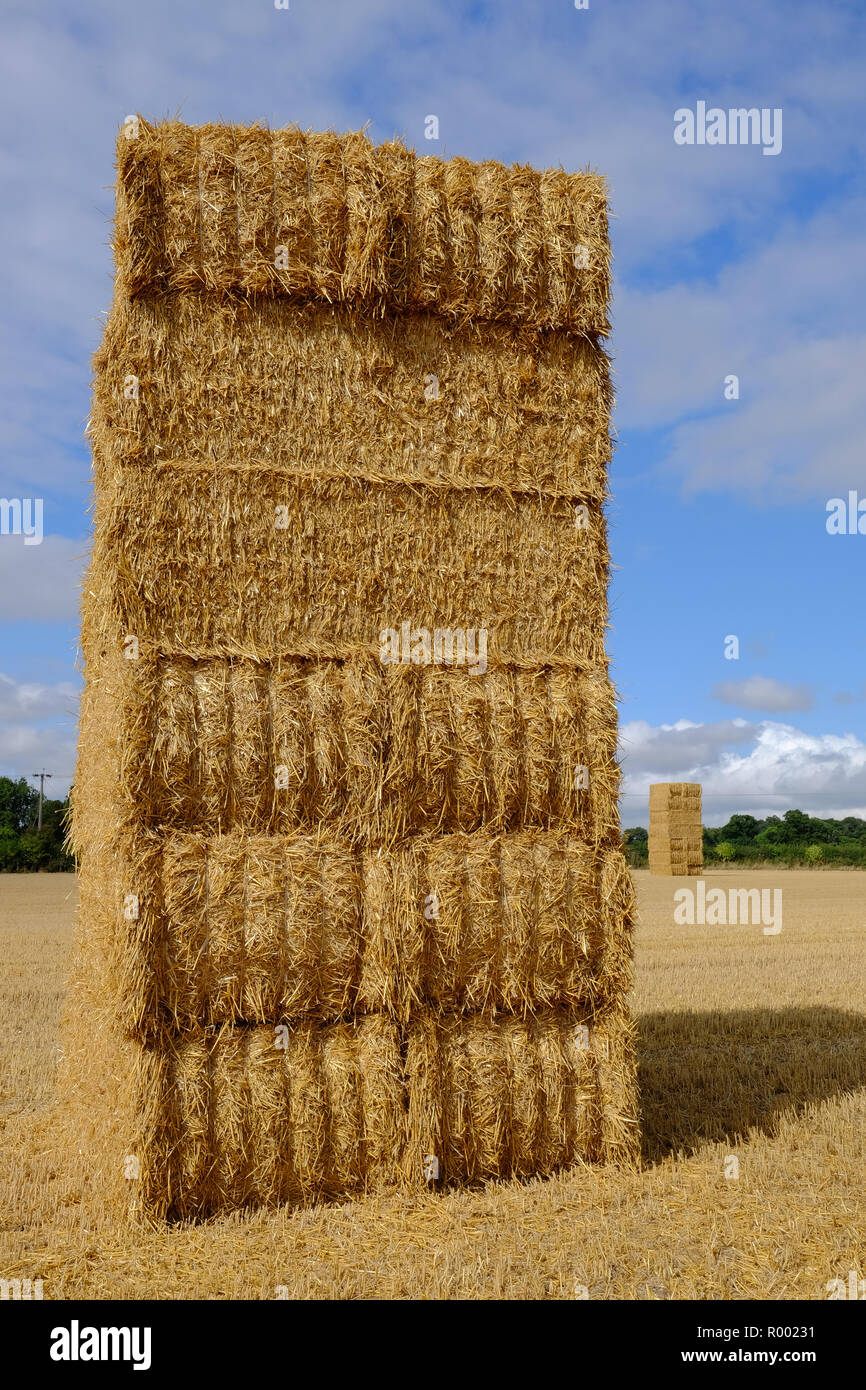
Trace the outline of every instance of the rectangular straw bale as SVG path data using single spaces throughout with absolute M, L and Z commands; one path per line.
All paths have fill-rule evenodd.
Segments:
M 687 844 L 673 846 L 665 845 L 660 846 L 652 845 L 649 852 L 651 872 L 660 872 L 697 873 L 701 871 L 703 863 L 703 854 L 702 847 L 699 843 Z
M 238 302 L 178 296 L 135 301 L 112 316 L 97 358 L 94 402 L 89 426 L 98 485 L 125 467 L 188 463 L 241 471 L 250 483 L 259 469 L 320 478 L 361 477 L 391 488 L 490 488 L 557 494 L 599 503 L 606 498 L 606 469 L 611 450 L 608 422 L 611 399 L 610 371 L 605 354 L 585 340 L 548 336 L 532 349 L 515 329 L 492 326 L 484 336 L 428 316 L 373 322 L 356 313 L 308 306 L 288 315 L 279 301 Z M 124 389 L 130 373 L 138 378 L 137 400 L 128 398 Z M 234 405 L 242 398 L 244 429 L 239 431 Z M 274 427 L 290 417 L 291 432 Z
M 137 922 L 128 924 L 123 952 L 123 1025 L 133 1036 L 154 1037 L 167 1025 L 181 1029 L 228 1023 L 263 1023 L 314 1017 L 327 1020 L 380 1011 L 406 1020 L 425 1001 L 447 1011 L 532 1013 L 554 1005 L 607 1006 L 629 987 L 633 901 L 631 882 L 619 848 L 599 850 L 562 832 L 536 831 L 498 835 L 482 830 L 469 835 L 417 837 L 398 850 L 366 849 L 314 836 L 278 837 L 230 835 L 208 839 L 192 834 L 137 837 L 113 870 L 103 862 L 103 904 L 100 910 L 106 936 L 122 922 L 125 893 L 132 887 L 139 905 Z
M 650 783 L 649 788 L 649 800 L 661 799 L 667 801 L 678 796 L 696 801 L 701 801 L 701 783 Z
M 651 867 L 659 867 L 668 862 L 677 864 L 683 873 L 688 868 L 695 868 L 700 869 L 702 864 L 702 852 L 700 846 L 696 847 L 671 851 L 667 848 L 658 849 L 654 847 L 650 852 L 651 862 Z
M 487 630 L 489 659 L 529 665 L 551 661 L 600 664 L 604 660 L 603 629 L 608 556 L 603 515 L 590 507 L 588 531 L 576 527 L 572 505 L 564 498 L 407 491 L 385 497 L 383 486 L 360 480 L 322 481 L 262 470 L 250 477 L 197 464 L 126 468 L 101 492 L 86 612 L 105 642 L 132 634 L 158 648 L 192 656 L 344 656 L 357 649 L 379 652 L 384 631 L 409 622 L 413 629 Z M 518 557 L 532 554 L 531 567 Z
M 268 662 L 140 656 L 128 661 L 119 646 L 91 665 L 92 679 L 109 692 L 87 756 L 106 764 L 102 823 L 143 829 L 193 831 L 209 836 L 234 831 L 293 834 L 326 825 L 330 834 L 359 843 L 390 843 L 418 833 L 557 827 L 598 844 L 618 844 L 616 730 L 613 690 L 605 671 L 493 669 L 476 676 L 461 668 L 383 665 L 376 657 L 355 657 L 343 663 L 298 659 Z M 589 787 L 578 790 L 574 772 L 582 765 L 589 770 Z
M 681 853 L 700 849 L 702 844 L 702 836 L 699 830 L 672 835 L 664 831 L 655 830 L 649 835 L 649 847 L 651 851 Z
M 306 1202 L 318 1198 L 384 1187 L 401 1179 L 406 1145 L 406 1105 L 398 1030 L 387 1019 L 376 1017 L 324 1026 L 309 1021 L 290 1028 L 231 1028 L 191 1030 L 166 1043 L 171 1064 L 160 1075 L 159 1113 L 171 1119 L 156 1143 L 152 1131 L 142 1131 L 132 1153 L 140 1159 L 141 1187 L 152 1213 L 177 1219 L 202 1216 L 251 1205 Z M 152 1102 L 150 1075 L 136 1096 L 137 1106 Z M 139 1060 L 146 1068 L 149 1049 L 141 1049 Z M 132 1123 L 142 1118 L 137 1108 Z
M 679 793 L 673 794 L 663 803 L 651 802 L 651 811 L 655 814 L 669 815 L 678 813 L 695 815 L 699 817 L 701 813 L 701 800 L 700 795 L 696 796 Z
M 136 138 L 121 138 L 118 145 L 118 212 L 115 248 L 120 290 L 126 297 L 156 291 L 193 289 L 363 305 L 372 316 L 387 309 L 432 311 L 455 320 L 503 320 L 581 335 L 606 334 L 610 271 L 606 185 L 596 174 L 547 171 L 528 189 L 526 168 L 427 158 L 407 160 L 395 143 L 374 148 L 360 132 L 344 135 L 210 125 L 193 129 L 171 120 L 153 126 L 140 119 Z M 543 276 L 527 268 L 528 252 L 546 268 Z
M 650 785 L 650 804 L 652 808 L 672 810 L 681 809 L 691 809 L 696 802 L 700 806 L 701 798 L 701 783 L 662 783 Z
M 621 998 L 610 1010 L 603 1010 L 596 1016 L 590 1046 L 594 1048 L 598 1070 L 598 1092 L 601 1112 L 600 1147 L 606 1161 L 619 1163 L 629 1166 L 638 1163 L 640 1154 L 639 1097 L 636 1081 L 636 1026 Z
M 660 810 L 652 809 L 652 824 L 654 831 L 660 834 L 681 835 L 687 835 L 701 832 L 702 827 L 700 806 L 695 802 L 694 809 Z
M 635 1161 L 637 1134 L 632 1025 L 621 1012 L 592 1018 L 561 1010 L 542 1012 L 530 1021 L 507 1016 L 494 1022 L 475 1016 L 426 1014 L 414 1020 L 408 1030 L 407 1071 L 409 1095 L 410 1173 L 421 1174 L 425 1156 L 436 1156 L 443 1181 L 468 1181 L 551 1172 L 579 1161 Z
M 442 1009 L 469 1012 L 504 1010 L 526 1015 L 553 1004 L 607 1003 L 628 988 L 631 975 L 632 886 L 619 850 L 594 851 L 589 845 L 552 832 L 530 832 L 495 836 L 481 832 L 430 839 L 400 857 L 378 853 L 365 861 L 365 957 L 358 1006 L 367 1009 L 390 1008 L 404 1017 L 425 999 Z

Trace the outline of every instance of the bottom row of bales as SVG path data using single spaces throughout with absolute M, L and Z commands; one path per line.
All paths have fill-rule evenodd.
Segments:
M 139 1051 L 136 1084 L 141 1149 L 136 1156 L 137 1204 L 156 1217 L 186 1218 L 252 1205 L 292 1204 L 398 1186 L 546 1174 L 578 1162 L 635 1162 L 637 1146 L 633 1027 L 621 1011 L 597 1019 L 552 1009 L 531 1020 L 421 1013 L 406 1027 L 380 1014 L 330 1025 L 222 1026 L 170 1037 Z
M 581 1163 L 636 1163 L 639 1146 L 633 1027 L 627 1013 L 633 892 L 620 852 L 550 832 L 432 837 L 379 857 L 323 838 L 138 836 L 133 847 L 110 830 L 85 856 L 80 887 L 82 917 L 65 1032 L 63 1066 L 71 1144 L 96 1191 L 145 1220 L 201 1218 L 242 1208 L 292 1206 L 386 1190 L 544 1175 Z M 332 919 L 334 871 L 351 884 L 351 931 Z M 438 916 L 422 910 L 429 891 L 438 893 Z M 345 999 L 336 989 L 337 976 L 358 985 Z M 331 951 L 346 936 L 351 960 Z M 327 1000 L 342 1012 L 329 1018 L 319 1011 Z M 488 862 L 496 868 L 496 883 L 485 887 Z

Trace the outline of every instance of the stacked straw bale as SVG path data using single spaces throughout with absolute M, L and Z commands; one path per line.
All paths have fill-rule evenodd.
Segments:
M 82 621 L 86 679 L 73 813 L 82 900 L 65 1067 L 72 1111 L 98 1178 L 152 1217 L 200 1216 L 253 1203 L 300 1202 L 400 1183 L 546 1173 L 578 1161 L 634 1161 L 637 1134 L 633 1028 L 627 1012 L 634 893 L 619 846 L 615 697 L 605 659 L 610 378 L 604 348 L 610 280 L 606 190 L 599 176 L 417 157 L 397 142 L 374 148 L 365 137 L 133 120 L 118 139 L 115 301 L 97 359 L 92 422 L 97 520 Z
M 668 876 L 687 876 L 701 874 L 703 866 L 703 839 L 701 793 L 701 785 L 696 783 L 661 783 L 650 785 L 649 869 L 652 874 Z

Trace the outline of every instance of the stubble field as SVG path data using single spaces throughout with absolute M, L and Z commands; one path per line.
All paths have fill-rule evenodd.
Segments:
M 643 1117 L 643 1165 L 640 1173 L 578 1169 L 544 1181 L 490 1185 L 475 1191 L 386 1196 L 297 1212 L 264 1212 L 185 1228 L 145 1230 L 124 1226 L 88 1192 L 54 1120 L 55 1075 L 77 893 L 73 875 L 0 875 L 0 1279 L 42 1279 L 44 1298 L 192 1298 L 827 1299 L 830 1280 L 866 1276 L 866 1230 L 863 1167 L 866 1156 L 866 876 L 856 871 L 773 871 L 706 873 L 706 886 L 782 889 L 784 909 L 782 933 L 766 936 L 760 926 L 676 926 L 673 891 L 696 882 L 635 875 L 639 899 L 635 991 Z

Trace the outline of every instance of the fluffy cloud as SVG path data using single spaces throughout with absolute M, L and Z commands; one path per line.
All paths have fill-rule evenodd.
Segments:
M 687 493 L 737 491 L 769 503 L 801 500 L 817 494 L 816 529 L 820 535 L 826 522 L 823 504 L 830 498 L 866 484 L 862 439 L 866 430 L 866 403 L 861 385 L 866 371 L 866 335 L 843 335 L 825 340 L 799 341 L 782 318 L 776 322 L 778 335 L 787 345 L 767 349 L 767 356 L 752 374 L 741 376 L 741 398 L 710 418 L 682 423 L 674 430 L 666 466 L 683 480 Z M 732 372 L 740 364 L 732 353 Z
M 837 817 L 848 815 L 866 816 L 866 744 L 857 735 L 810 735 L 792 726 L 771 721 L 752 723 L 740 719 L 712 724 L 697 724 L 683 720 L 671 725 L 651 726 L 640 721 L 622 725 L 620 740 L 624 775 L 624 824 L 647 823 L 648 786 L 655 781 L 699 781 L 703 787 L 705 824 L 723 824 L 734 812 L 747 811 L 761 818 L 795 807 L 813 814 Z
M 787 712 L 812 709 L 814 698 L 812 687 L 805 685 L 792 686 L 768 677 L 754 675 L 742 680 L 715 683 L 712 690 L 713 698 L 723 703 L 754 711 Z
M 76 756 L 76 736 L 73 729 L 57 727 L 53 728 L 41 728 L 23 724 L 5 724 L 0 727 L 0 775 L 16 779 L 23 778 L 32 781 L 34 772 L 44 769 L 52 774 L 51 782 L 46 782 L 46 795 L 58 799 L 65 797 L 73 780 Z
M 0 672 L 0 776 L 30 779 L 35 771 L 43 768 L 52 774 L 52 780 L 46 783 L 47 795 L 60 798 L 66 795 L 73 777 L 76 755 L 76 727 L 80 687 L 70 682 L 47 685 L 19 682 Z
M 753 743 L 756 727 L 741 718 L 712 724 L 702 724 L 684 720 L 668 725 L 653 726 L 643 721 L 631 721 L 620 726 L 620 752 L 629 775 L 634 775 L 644 770 L 652 774 L 648 780 L 686 780 L 676 775 L 684 768 L 706 765 L 716 760 L 725 748 Z
M 80 587 L 85 563 L 86 541 L 54 535 L 46 536 L 41 545 L 26 545 L 21 536 L 0 536 L 0 620 L 63 621 L 76 619 L 80 604 Z
M 866 481 L 862 442 L 866 421 L 862 382 L 866 366 L 866 336 L 862 331 L 862 307 L 866 298 L 866 235 L 862 230 L 865 205 L 854 201 L 824 209 L 806 225 L 788 219 L 762 249 L 724 266 L 714 282 L 680 282 L 655 291 L 640 291 L 621 284 L 616 297 L 617 362 L 621 378 L 617 422 L 620 429 L 666 429 L 670 431 L 664 469 L 682 482 L 685 492 L 735 492 L 766 504 L 834 496 Z M 724 399 L 724 379 L 732 374 L 739 378 L 739 400 Z
M 60 716 L 76 716 L 80 691 L 79 686 L 69 682 L 62 682 L 52 686 L 33 683 L 20 683 L 0 672 L 0 720 L 12 722 L 32 722 Z

